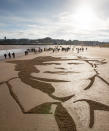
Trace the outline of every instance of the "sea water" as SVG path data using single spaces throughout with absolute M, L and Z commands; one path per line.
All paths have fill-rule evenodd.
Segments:
M 4 58 L 4 54 L 7 54 L 7 58 L 8 56 L 9 51 L 12 55 L 13 51 L 17 56 L 23 55 L 21 54 L 24 54 L 24 51 L 27 49 L 10 49 L 8 50 L 0 50 L 0 60 L 3 60 Z
M 4 54 L 7 54 L 7 59 L 8 57 L 8 53 L 10 52 L 12 54 L 14 52 L 16 56 L 20 56 L 24 55 L 24 52 L 28 49 L 35 48 L 35 49 L 39 48 L 39 47 L 43 49 L 43 48 L 47 48 L 50 46 L 46 45 L 35 45 L 33 46 L 29 45 L 31 46 L 25 45 L 21 45 L 16 48 L 18 49 L 14 49 L 12 45 L 9 49 L 4 49 L 0 50 L 0 60 L 4 60 L 5 59 Z M 5 47 L 5 46 L 4 45 L 4 47 Z M 11 47 L 12 47 L 12 48 L 11 49 Z

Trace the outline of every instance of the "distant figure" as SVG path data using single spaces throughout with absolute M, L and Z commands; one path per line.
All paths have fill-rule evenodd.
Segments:
M 35 52 L 35 47 L 33 50 L 34 54 Z
M 25 51 L 25 55 L 28 55 L 28 51 Z
M 9 51 L 8 55 L 10 59 L 11 57 L 11 53 Z
M 28 52 L 30 52 L 30 49 L 27 49 Z
M 84 48 L 82 48 L 82 53 L 84 50 Z
M 14 59 L 15 57 L 15 53 L 13 51 L 12 55 Z
M 55 51 L 55 49 L 53 49 L 53 54 Z
M 80 48 L 77 48 L 77 52 L 78 54 L 80 50 L 78 49 Z
M 6 39 L 6 35 L 4 38 L 5 42 L 7 38 Z
M 6 60 L 7 57 L 7 54 L 5 52 L 4 56 Z
M 46 51 L 46 48 L 44 48 L 44 51 Z
M 26 52 L 25 50 L 25 54 L 26 56 Z

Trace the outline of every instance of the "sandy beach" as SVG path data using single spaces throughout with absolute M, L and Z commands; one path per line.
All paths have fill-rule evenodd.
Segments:
M 59 51 L 53 52 L 53 51 L 38 53 L 37 54 L 31 53 L 29 55 L 20 57 L 13 59 L 8 59 L 0 62 L 0 125 L 0 131 L 108 131 L 109 129 L 109 48 L 92 47 L 88 47 L 88 49 L 82 52 L 77 53 L 76 49 L 68 51 L 69 52 Z

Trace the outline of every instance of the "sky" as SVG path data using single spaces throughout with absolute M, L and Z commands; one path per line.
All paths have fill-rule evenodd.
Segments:
M 49 37 L 56 39 L 75 40 L 80 40 L 105 41 L 109 41 L 109 0 L 0 0 L 0 39 L 4 38 L 5 35 L 8 39 L 13 38 L 24 38 L 35 39 Z

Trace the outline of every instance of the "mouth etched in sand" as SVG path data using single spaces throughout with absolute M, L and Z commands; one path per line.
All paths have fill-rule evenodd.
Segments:
M 68 89 L 73 87 L 74 83 L 73 82 L 75 82 L 75 83 L 83 79 L 88 82 L 87 86 L 83 87 L 81 91 L 86 91 L 90 89 L 93 85 L 95 81 L 96 76 L 97 77 L 99 78 L 109 86 L 109 83 L 101 77 L 97 71 L 97 64 L 105 64 L 107 63 L 103 61 L 86 59 L 81 57 L 78 57 L 78 59 L 63 59 L 60 57 L 54 58 L 56 57 L 47 56 L 43 56 L 45 57 L 37 57 L 31 60 L 21 60 L 9 61 L 9 63 L 13 63 L 17 65 L 16 66 L 15 71 L 19 71 L 18 76 L 21 80 L 24 83 L 31 86 L 31 88 L 33 88 L 37 90 L 39 90 L 55 100 L 57 100 L 57 102 L 46 102 L 31 109 L 25 112 L 24 108 L 17 97 L 13 92 L 12 88 L 13 88 L 9 83 L 10 80 L 6 82 L 9 88 L 11 96 L 12 96 L 21 109 L 24 114 L 51 114 L 51 106 L 55 103 L 56 107 L 54 115 L 60 130 L 61 131 L 77 131 L 75 122 L 68 111 L 67 110 L 63 105 L 63 103 L 75 98 L 76 93 L 72 91 L 71 90 L 70 95 L 61 97 L 54 94 L 57 88 L 54 87 L 52 83 L 56 83 L 57 85 L 61 85 L 61 83 L 65 83 L 63 84 L 67 86 L 65 87 L 60 87 L 66 89 L 64 92 L 65 92 L 66 94 Z M 84 101 L 88 103 L 90 111 L 90 117 L 89 128 L 92 128 L 94 124 L 94 110 L 100 110 L 109 111 L 109 106 L 103 104 L 98 102 L 86 99 L 79 99 L 73 102 L 74 103 L 80 102 Z M 70 84 L 72 81 L 72 87 L 67 87 L 69 82 Z M 86 66 L 88 68 L 85 68 L 85 64 Z M 75 61 L 73 62 L 70 61 Z M 79 63 L 77 62 L 80 61 Z
M 62 74 L 75 73 L 80 73 L 78 72 L 70 71 L 64 72 L 66 71 L 54 71 L 56 72 L 50 71 L 45 71 L 44 73 L 57 74 Z

